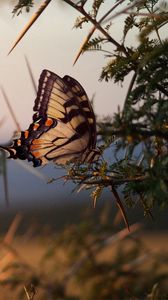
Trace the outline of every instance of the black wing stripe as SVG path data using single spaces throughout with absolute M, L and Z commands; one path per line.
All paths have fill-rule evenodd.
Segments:
M 74 92 L 80 104 L 80 106 L 87 119 L 92 119 L 92 121 L 88 120 L 90 133 L 91 137 L 91 142 L 90 146 L 91 148 L 95 148 L 96 142 L 96 122 L 94 113 L 92 107 L 85 91 L 78 81 L 77 81 L 73 78 L 67 75 L 65 75 L 63 79 L 69 86 L 70 89 L 76 92 Z

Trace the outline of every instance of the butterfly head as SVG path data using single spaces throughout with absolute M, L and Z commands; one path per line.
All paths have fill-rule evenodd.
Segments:
M 17 146 L 15 147 L 16 153 L 17 158 L 18 158 L 22 160 L 24 160 L 28 158 L 28 147 L 25 145 L 20 145 L 22 146 Z

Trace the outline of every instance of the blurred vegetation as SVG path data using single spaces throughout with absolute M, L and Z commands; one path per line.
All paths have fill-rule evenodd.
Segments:
M 71 224 L 56 232 L 49 227 L 40 227 L 37 234 L 37 224 L 29 226 L 18 236 L 16 232 L 24 221 L 24 216 L 16 215 L 9 228 L 5 237 L 1 238 L 1 252 L 0 264 L 1 268 L 0 277 L 1 292 L 0 299 L 37 299 L 44 300 L 49 299 L 53 300 L 60 299 L 74 300 L 83 299 L 87 300 L 94 299 L 101 300 L 105 299 L 126 300 L 132 299 L 141 300 L 160 300 L 167 299 L 168 295 L 168 255 L 161 250 L 165 245 L 163 240 L 159 250 L 155 248 L 151 239 L 147 246 L 144 240 L 137 237 L 141 228 L 139 224 L 135 224 L 131 226 L 131 233 L 126 229 L 119 230 L 121 218 L 118 212 L 112 223 L 107 223 L 109 208 L 105 206 L 95 224 L 89 210 L 85 214 L 82 222 Z

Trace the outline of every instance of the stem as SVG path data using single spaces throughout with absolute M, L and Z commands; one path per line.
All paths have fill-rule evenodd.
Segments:
M 134 134 L 134 136 L 137 135 L 141 136 L 146 138 L 154 136 L 157 137 L 163 138 L 167 140 L 168 140 L 168 131 L 164 132 L 159 130 L 144 130 L 138 129 L 134 126 L 131 127 L 133 128 L 129 127 L 129 135 Z M 110 136 L 112 135 L 119 136 L 123 136 L 128 135 L 127 127 L 126 129 L 121 128 L 123 129 L 115 130 L 107 130 L 105 131 L 106 135 Z M 103 135 L 104 133 L 104 131 L 99 131 L 98 134 Z
M 159 41 L 160 41 L 160 44 L 162 44 L 162 40 L 161 40 L 157 26 L 154 24 L 155 31 Z M 153 11 L 151 12 L 149 8 L 148 7 L 147 5 L 146 8 L 151 16 L 152 16 L 152 15 Z M 155 21 L 154 17 L 152 17 L 153 21 L 154 23 Z
M 105 17 L 106 19 L 108 15 L 112 13 L 111 12 L 117 8 L 117 6 L 118 6 L 124 2 L 126 0 L 122 0 L 118 1 L 105 15 L 97 22 L 102 23 L 105 19 Z
M 30 77 L 33 87 L 35 94 L 37 94 L 37 89 L 35 79 L 30 65 L 27 57 L 25 56 L 26 65 L 29 73 Z
M 147 179 L 147 175 L 140 175 L 142 176 L 138 176 L 133 178 L 126 178 L 122 179 L 112 178 L 112 177 L 108 179 L 93 180 L 87 181 L 88 178 L 87 177 L 84 181 L 83 179 L 83 184 L 88 185 L 102 185 L 108 187 L 106 186 L 115 185 L 119 185 L 130 182 L 141 182 L 146 179 Z M 69 179 L 76 181 L 79 179 L 76 176 L 75 178 L 71 177 Z M 80 177 L 79 180 L 81 180 Z
M 17 131 L 21 131 L 21 129 L 18 121 L 17 120 L 16 116 L 10 103 L 4 89 L 3 88 L 2 86 L 1 89 L 1 90 L 7 106 L 9 110 L 11 116 L 16 126 L 17 130 Z
M 137 74 L 137 72 L 134 72 L 133 76 L 130 82 L 130 83 L 126 96 L 124 103 L 123 110 L 123 116 L 125 111 L 126 110 L 127 102 L 128 99 L 131 91 L 135 82 Z
M 134 1 L 133 4 L 130 5 L 118 12 L 114 15 L 108 19 L 107 18 L 106 22 L 110 21 L 115 18 L 122 14 L 130 13 L 128 14 L 132 13 L 128 11 L 133 8 L 145 0 L 136 0 L 138 1 Z M 133 12 L 132 12 L 133 14 L 135 13 Z
M 156 83 L 156 87 L 157 87 L 159 91 L 167 96 L 168 96 L 168 91 L 165 90 L 164 87 Z

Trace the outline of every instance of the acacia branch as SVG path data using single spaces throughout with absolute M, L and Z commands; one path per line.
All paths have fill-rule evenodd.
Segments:
M 75 64 L 83 51 L 83 50 L 85 46 L 89 41 L 91 37 L 95 31 L 97 27 L 94 25 L 89 32 L 87 36 L 82 44 L 74 61 L 74 65 Z M 100 24 L 106 19 L 109 14 L 111 14 L 114 9 L 116 9 L 116 7 L 124 2 L 126 0 L 121 0 L 119 1 L 111 8 L 109 10 L 98 22 L 98 24 Z
M 156 84 L 156 88 L 162 93 L 168 97 L 168 91 L 165 90 L 164 87 L 157 83 Z
M 148 178 L 147 175 L 139 175 L 141 176 L 137 176 L 129 178 L 118 179 L 115 177 L 111 177 L 104 179 L 92 180 L 88 180 L 89 178 L 89 176 L 82 180 L 82 183 L 88 185 L 101 185 L 106 187 L 109 186 L 113 185 L 114 186 L 120 185 L 131 182 L 141 182 Z M 81 181 L 80 175 L 75 177 L 71 177 L 67 178 L 70 179 L 74 181 Z
M 99 135 L 103 135 L 106 134 L 107 136 L 111 136 L 113 135 L 122 137 L 123 136 L 131 135 L 134 136 L 140 136 L 146 138 L 153 137 L 158 137 L 163 138 L 167 140 L 168 138 L 168 131 L 154 130 L 143 130 L 139 129 L 135 126 L 133 126 L 129 125 L 128 128 L 124 129 L 115 130 L 111 129 L 112 130 L 108 129 L 104 131 L 102 130 L 101 129 L 98 133 Z M 129 128 L 129 132 L 128 130 Z
M 127 57 L 128 55 L 128 54 L 124 46 L 120 44 L 114 39 L 110 36 L 108 32 L 102 28 L 100 24 L 94 19 L 84 10 L 83 6 L 81 6 L 77 5 L 70 0 L 62 0 L 65 2 L 82 14 L 82 15 L 86 17 L 86 19 L 92 23 L 95 27 L 97 29 L 107 38 L 107 40 L 117 47 L 117 50 L 123 52 Z

